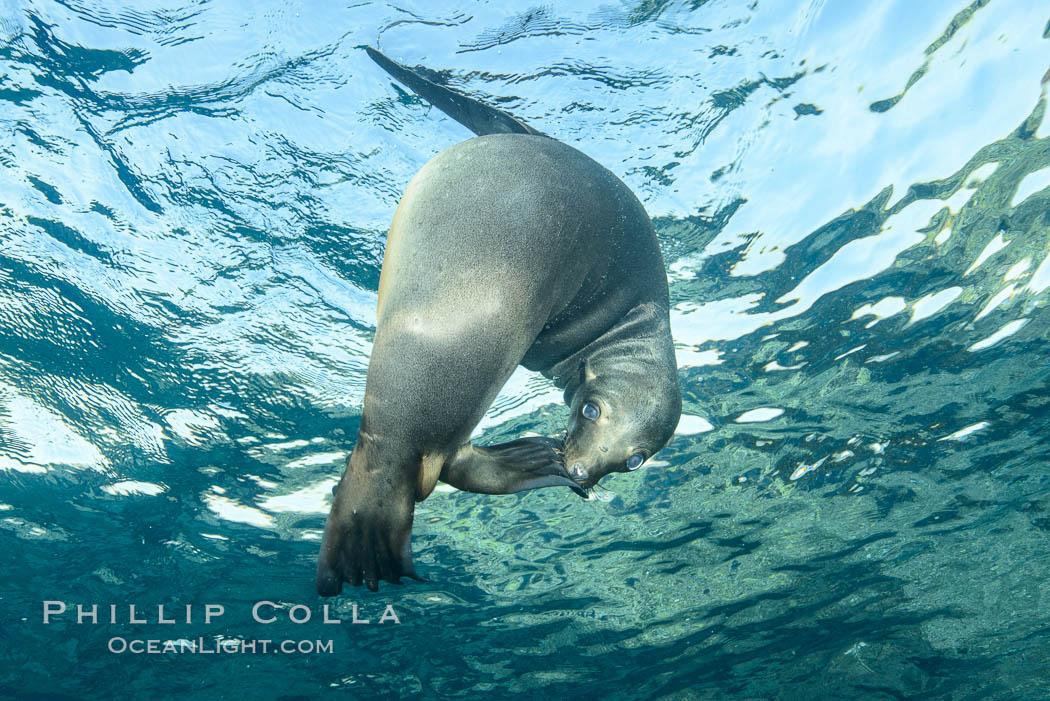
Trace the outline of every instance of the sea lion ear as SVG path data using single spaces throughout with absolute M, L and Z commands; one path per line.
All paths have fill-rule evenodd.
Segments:
M 586 385 L 596 379 L 596 374 L 591 367 L 588 361 L 584 360 L 580 366 L 580 376 L 579 380 L 581 385 Z

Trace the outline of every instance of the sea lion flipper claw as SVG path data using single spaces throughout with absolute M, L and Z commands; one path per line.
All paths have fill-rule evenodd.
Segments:
M 493 446 L 480 447 L 469 445 L 463 447 L 445 463 L 440 475 L 442 481 L 464 491 L 487 494 L 507 494 L 546 487 L 565 486 L 580 494 L 584 493 L 583 488 L 570 478 L 560 458 L 561 442 L 554 439 L 541 437 L 529 437 Z

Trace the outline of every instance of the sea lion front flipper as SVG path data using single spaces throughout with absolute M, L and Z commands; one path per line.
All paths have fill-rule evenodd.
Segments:
M 557 451 L 560 447 L 560 442 L 553 439 L 540 437 L 528 437 L 493 446 L 480 447 L 467 444 L 445 462 L 439 477 L 441 481 L 464 491 L 487 494 L 507 494 L 546 487 L 565 486 L 570 488 L 582 497 L 587 497 L 586 491 L 570 478 Z
M 409 480 L 389 481 L 381 474 L 352 472 L 349 466 L 337 489 L 322 541 L 316 574 L 316 589 L 321 596 L 333 596 L 340 593 L 345 581 L 356 587 L 363 583 L 372 591 L 377 590 L 380 579 L 399 584 L 401 577 L 420 579 L 413 566 L 410 542 L 414 502 L 414 487 Z M 391 483 L 399 489 L 390 489 Z

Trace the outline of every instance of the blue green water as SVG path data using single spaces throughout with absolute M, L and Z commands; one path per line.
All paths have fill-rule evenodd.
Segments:
M 1050 8 L 1024 0 L 837 2 L 360 3 L 104 2 L 0 2 L 0 694 L 25 699 L 405 697 L 1043 699 L 1050 689 L 1050 406 L 1050 126 L 1045 118 Z M 417 568 L 430 581 L 347 593 L 329 603 L 342 625 L 323 625 L 312 573 L 331 490 L 357 430 L 386 228 L 404 186 L 425 161 L 469 132 L 399 87 L 363 53 L 364 44 L 440 72 L 443 80 L 588 153 L 629 183 L 652 214 L 668 268 L 685 415 L 673 442 L 640 472 L 605 478 L 612 502 L 582 501 L 564 489 L 491 497 L 440 490 L 417 508 L 413 539 Z M 514 376 L 478 429 L 481 443 L 561 431 L 567 411 L 546 379 L 523 372 Z M 110 653 L 111 641 L 331 640 L 330 653 Z M 157 605 L 179 612 L 194 605 L 192 622 L 157 623 Z M 257 601 L 278 603 L 277 623 L 251 620 Z M 76 623 L 75 604 L 100 605 L 100 623 Z M 43 625 L 43 601 L 64 601 L 70 611 Z M 287 621 L 294 604 L 314 612 L 309 624 Z M 224 605 L 226 615 L 205 624 L 204 605 Z M 121 605 L 121 623 L 106 624 L 110 604 Z M 377 624 L 389 604 L 401 624 Z M 129 603 L 150 620 L 127 623 Z M 371 625 L 350 624 L 352 603 Z

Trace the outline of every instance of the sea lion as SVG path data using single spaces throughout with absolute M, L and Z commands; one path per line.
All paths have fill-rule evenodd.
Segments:
M 574 148 L 543 135 L 506 114 L 429 81 L 374 50 L 367 50 L 379 66 L 480 135 L 447 149 L 426 164 L 408 185 L 391 223 L 379 283 L 377 325 L 357 441 L 336 491 L 320 551 L 315 585 L 322 597 L 340 593 L 344 580 L 376 591 L 379 579 L 398 583 L 402 576 L 418 578 L 411 561 L 410 534 L 415 503 L 429 496 L 438 479 L 464 490 L 498 495 L 549 486 L 567 486 L 582 495 L 608 472 L 635 470 L 670 440 L 681 414 L 681 397 L 669 321 L 669 295 L 664 264 L 649 217 L 629 188 L 608 170 Z M 468 437 L 518 364 L 554 380 L 571 409 L 566 441 L 528 437 L 493 447 L 473 446 Z

